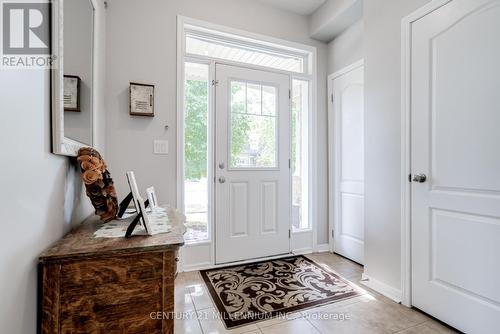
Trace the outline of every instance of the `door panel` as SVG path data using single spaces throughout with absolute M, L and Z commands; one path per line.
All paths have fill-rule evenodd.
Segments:
M 439 8 L 413 24 L 412 31 L 411 108 L 412 138 L 412 172 L 427 174 L 427 183 L 412 183 L 412 304 L 419 308 L 465 332 L 478 333 L 493 333 L 500 327 L 500 286 L 497 279 L 500 274 L 498 255 L 500 251 L 500 156 L 498 148 L 500 141 L 500 104 L 497 96 L 500 85 L 500 41 L 496 33 L 500 30 L 500 1 L 472 0 L 454 0 Z
M 262 212 L 262 224 L 261 233 L 274 233 L 278 230 L 277 221 L 277 182 L 262 182 L 261 185 L 261 195 L 260 193 Z
M 216 212 L 215 228 L 216 232 L 216 263 L 224 263 L 289 253 L 289 236 L 291 204 L 289 159 L 290 153 L 289 76 L 256 70 L 217 64 L 216 69 L 216 76 L 218 83 L 216 90 Z
M 335 160 L 333 170 L 335 176 L 334 197 L 334 251 L 361 264 L 364 262 L 364 70 L 362 65 L 334 79 L 332 83 L 334 107 L 334 130 Z
M 342 213 L 341 219 L 342 223 L 341 230 L 343 238 L 349 238 L 358 243 L 363 243 L 364 239 L 364 198 L 362 195 L 346 193 L 341 193 L 341 208 L 342 206 L 341 215 Z
M 248 203 L 249 199 L 248 192 L 248 182 L 231 181 L 229 185 L 230 189 L 230 195 L 229 193 L 230 203 L 229 208 L 230 212 L 231 234 L 232 237 L 243 236 L 248 236 L 249 230 L 248 222 L 249 224 L 248 215 Z

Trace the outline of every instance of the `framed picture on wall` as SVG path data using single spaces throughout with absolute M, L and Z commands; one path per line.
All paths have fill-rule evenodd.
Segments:
M 130 85 L 130 110 L 129 108 L 130 115 L 141 116 L 145 116 L 154 117 L 154 85 L 135 83 L 131 82 Z
M 76 112 L 80 112 L 80 84 L 81 80 L 79 76 L 71 75 L 64 75 L 64 111 Z

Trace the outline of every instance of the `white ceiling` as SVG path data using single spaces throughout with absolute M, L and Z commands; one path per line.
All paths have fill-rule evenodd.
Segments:
M 327 1 L 325 0 L 259 0 L 259 1 L 269 5 L 275 7 L 293 12 L 298 14 L 305 15 L 310 15 L 323 4 Z

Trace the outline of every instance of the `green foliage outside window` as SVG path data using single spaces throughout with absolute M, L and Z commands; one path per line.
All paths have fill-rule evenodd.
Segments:
M 202 178 L 207 177 L 207 158 L 208 102 L 208 81 L 187 80 L 185 86 L 185 178 L 188 180 L 196 180 Z
M 250 126 L 247 118 L 246 111 L 246 105 L 243 101 L 239 102 L 231 101 L 231 146 L 231 160 L 230 165 L 235 167 L 237 158 L 244 149 L 245 145 L 247 141 L 247 137 L 250 130 Z M 244 86 L 232 84 L 231 89 L 231 96 L 234 96 L 238 90 L 244 89 Z
M 186 180 L 197 180 L 207 177 L 207 162 L 208 114 L 208 81 L 186 80 L 185 87 L 185 176 Z M 276 119 L 262 116 L 248 115 L 244 101 L 238 102 L 232 101 L 230 117 L 231 127 L 231 166 L 237 165 L 236 161 L 248 148 L 251 133 L 256 134 L 259 139 L 257 160 L 259 165 L 266 166 L 271 166 L 275 164 L 276 140 Z M 239 85 L 231 86 L 233 96 L 240 90 L 246 87 Z

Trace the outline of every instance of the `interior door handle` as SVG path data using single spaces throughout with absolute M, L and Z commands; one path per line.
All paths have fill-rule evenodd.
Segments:
M 427 178 L 428 177 L 424 174 L 420 173 L 421 174 L 415 174 L 412 179 L 413 182 L 423 183 L 426 182 Z
M 219 180 L 219 184 L 220 182 L 221 184 L 226 182 L 226 180 L 224 176 L 220 176 L 218 180 Z

